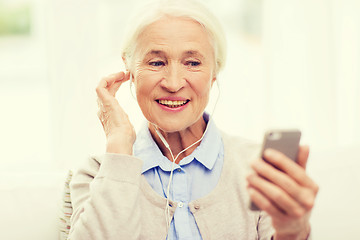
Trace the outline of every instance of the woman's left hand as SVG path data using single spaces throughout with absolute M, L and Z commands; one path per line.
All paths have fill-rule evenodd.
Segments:
M 309 153 L 309 148 L 306 146 L 300 146 L 297 161 L 296 163 L 288 158 L 283 154 L 273 149 L 267 149 L 264 154 L 265 161 L 260 159 L 252 163 L 254 173 L 248 176 L 248 191 L 253 202 L 261 209 L 268 213 L 272 219 L 272 223 L 275 230 L 274 240 L 287 239 L 306 239 L 310 232 L 310 225 L 309 220 L 318 190 L 317 184 L 307 175 L 305 171 Z

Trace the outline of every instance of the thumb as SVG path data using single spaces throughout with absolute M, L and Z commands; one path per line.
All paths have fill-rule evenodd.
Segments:
M 309 146 L 307 145 L 301 145 L 303 146 L 299 146 L 299 150 L 297 158 L 297 162 L 302 168 L 306 169 L 306 167 L 309 155 Z

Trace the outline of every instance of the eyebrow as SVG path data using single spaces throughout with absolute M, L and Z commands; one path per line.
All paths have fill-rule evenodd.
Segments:
M 148 51 L 145 55 L 145 57 L 152 55 L 165 55 L 165 52 L 161 50 L 152 50 Z
M 204 57 L 199 51 L 195 50 L 190 50 L 186 51 L 183 55 L 188 56 L 197 56 L 201 58 L 205 58 Z
M 182 55 L 185 56 L 196 56 L 201 58 L 205 58 L 204 57 L 199 51 L 195 50 L 189 50 L 185 51 Z M 162 55 L 166 55 L 164 56 L 168 55 L 164 52 L 165 51 L 159 50 L 154 49 L 149 51 L 145 54 L 145 58 L 146 57 L 153 55 L 158 55 L 156 56 Z

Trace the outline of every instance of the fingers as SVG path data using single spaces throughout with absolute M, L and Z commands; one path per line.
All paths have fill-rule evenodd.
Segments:
M 130 73 L 128 72 L 125 73 L 121 72 L 119 73 L 114 75 L 115 80 L 114 83 L 112 85 L 108 86 L 108 90 L 111 95 L 114 97 L 119 88 L 122 84 L 130 79 Z M 119 74 L 120 74 L 123 73 L 123 76 L 118 77 Z
M 277 217 L 281 217 L 285 215 L 296 217 L 303 214 L 305 212 L 302 207 L 298 202 L 293 200 L 291 196 L 290 196 L 282 189 L 278 187 L 274 184 L 259 176 L 255 174 L 251 174 L 248 178 L 251 187 L 253 187 L 254 193 L 256 197 L 258 202 L 255 202 L 260 208 L 272 215 Z
M 136 138 L 136 134 L 134 128 L 131 123 L 128 116 L 122 108 L 118 101 L 116 100 L 115 95 L 122 83 L 130 79 L 130 73 L 119 72 L 108 76 L 101 79 L 96 89 L 98 97 L 97 101 L 99 106 L 98 117 L 102 125 L 107 139 L 106 150 L 107 152 L 112 153 L 132 154 L 132 150 L 133 144 Z
M 272 223 L 276 233 L 288 237 L 285 239 L 293 239 L 293 236 L 297 236 L 308 235 L 309 218 L 313 207 L 318 190 L 318 186 L 313 181 L 305 172 L 306 165 L 309 154 L 309 149 L 306 145 L 299 148 L 297 163 L 293 161 L 280 152 L 272 149 L 266 150 L 263 155 L 264 159 L 259 159 L 252 164 L 254 173 L 248 176 L 248 189 L 251 200 L 261 209 L 268 213 L 272 219 Z
M 297 163 L 302 167 L 305 169 L 306 169 L 307 162 L 309 155 L 309 146 L 305 145 L 303 146 L 301 146 L 300 145 L 298 154 L 297 159 Z
M 284 203 L 278 207 L 285 207 L 286 212 L 290 212 L 287 210 L 287 206 L 292 209 L 302 207 L 306 209 L 311 209 L 314 203 L 316 193 L 312 190 L 299 184 L 285 173 L 276 169 L 271 165 L 262 160 L 258 160 L 252 164 L 252 167 L 259 176 L 264 179 L 263 182 L 259 188 L 260 190 L 270 197 L 275 198 L 276 203 L 282 202 L 276 198 L 279 198 L 281 193 L 284 193 L 284 198 L 288 200 L 293 199 L 297 204 L 288 203 Z M 295 215 L 297 215 L 299 210 L 294 210 L 296 211 Z M 273 192 L 267 193 L 269 190 Z M 274 187 L 279 188 L 274 190 Z M 273 196 L 273 193 L 278 194 Z M 272 183 L 272 186 L 268 185 Z
M 260 159 L 252 163 L 252 168 L 256 172 L 248 177 L 249 189 L 253 189 L 249 193 L 251 192 L 253 201 L 262 209 L 281 218 L 281 212 L 286 215 L 296 217 L 301 216 L 306 212 L 310 211 L 314 205 L 315 199 L 318 191 L 318 187 L 309 176 L 305 173 L 305 169 L 294 162 L 281 153 L 277 151 L 269 149 L 264 154 L 265 161 Z M 305 167 L 309 151 L 307 147 L 301 147 L 299 154 L 299 159 L 304 165 Z
M 314 189 L 316 188 L 316 185 L 311 178 L 308 177 L 306 173 L 304 168 L 288 158 L 283 154 L 280 152 L 273 149 L 267 149 L 264 153 L 264 157 L 266 161 L 272 165 L 285 173 L 293 179 L 299 184 L 305 187 L 308 187 Z M 302 150 L 299 152 L 301 158 L 307 158 L 308 154 Z M 301 159 L 302 162 L 306 164 L 307 159 Z
M 97 94 L 100 99 L 104 101 L 108 100 L 110 97 L 114 97 L 115 95 L 122 83 L 128 80 L 130 75 L 129 73 L 120 72 L 108 76 L 101 79 L 96 89 Z
M 106 77 L 102 78 L 97 87 L 96 90 L 98 97 L 97 101 L 99 109 L 97 114 L 104 129 L 106 134 L 108 134 L 113 124 L 118 125 L 117 122 L 121 119 L 126 119 L 125 114 L 119 104 L 115 98 L 115 95 L 122 83 L 130 79 L 130 72 L 124 73 L 126 72 L 120 72 L 118 73 L 112 74 Z M 111 115 L 116 114 L 119 118 L 115 117 L 116 120 L 109 121 Z
M 285 214 L 273 205 L 273 203 L 267 198 L 260 193 L 257 189 L 253 188 L 248 188 L 248 190 L 250 197 L 255 204 L 261 209 L 266 212 L 271 216 L 274 216 L 278 218 L 281 218 L 285 216 Z

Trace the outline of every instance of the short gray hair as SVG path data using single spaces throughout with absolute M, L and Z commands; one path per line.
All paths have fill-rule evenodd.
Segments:
M 131 21 L 131 26 L 128 26 L 128 30 L 126 31 L 122 49 L 122 56 L 129 71 L 133 71 L 134 63 L 134 56 L 139 35 L 143 32 L 146 27 L 155 22 L 164 16 L 182 17 L 194 20 L 203 26 L 210 38 L 213 47 L 215 60 L 215 71 L 216 75 L 222 70 L 225 64 L 226 56 L 226 42 L 223 30 L 220 23 L 216 17 L 211 13 L 207 7 L 197 0 L 154 0 L 145 6 L 133 17 L 133 21 Z

